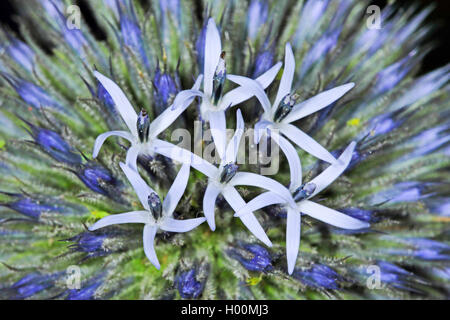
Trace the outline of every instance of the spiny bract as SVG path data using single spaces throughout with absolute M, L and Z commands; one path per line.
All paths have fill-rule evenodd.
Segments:
M 166 1 L 96 0 L 84 2 L 83 11 L 68 0 L 33 0 L 24 5 L 17 0 L 19 34 L 3 29 L 0 34 L 0 173 L 0 299 L 263 299 L 448 298 L 450 287 L 448 228 L 450 210 L 449 167 L 450 64 L 419 76 L 420 63 L 431 46 L 425 41 L 433 27 L 423 23 L 433 7 L 420 9 L 412 4 L 406 11 L 392 1 L 380 12 L 380 28 L 368 21 L 368 1 L 345 0 L 269 1 Z M 243 145 L 280 147 L 280 158 L 271 160 L 279 168 L 273 175 L 260 175 L 268 165 L 258 160 L 239 162 Z M 216 150 L 217 166 L 178 146 L 181 127 L 194 138 L 193 149 Z M 231 140 L 225 136 L 225 128 L 234 128 Z M 210 137 L 196 137 L 210 127 Z

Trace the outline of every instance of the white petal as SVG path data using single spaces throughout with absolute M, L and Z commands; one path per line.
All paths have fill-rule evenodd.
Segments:
M 285 203 L 286 201 L 282 197 L 277 194 L 273 192 L 269 191 L 261 194 L 257 196 L 250 201 L 243 207 L 234 214 L 235 217 L 241 217 L 250 212 L 255 211 L 260 209 L 271 205 Z
M 165 218 L 160 228 L 163 230 L 170 232 L 187 232 L 193 229 L 202 223 L 207 220 L 206 219 L 202 217 L 200 218 L 189 219 L 183 220 L 178 220 L 171 218 Z
M 276 64 L 264 73 L 257 78 L 255 80 L 265 89 L 272 83 L 279 71 L 282 65 L 281 61 L 276 63 Z
M 304 200 L 298 203 L 298 210 L 301 212 L 326 223 L 340 228 L 347 229 L 355 230 L 356 229 L 367 228 L 371 225 L 369 223 L 359 220 L 342 213 L 319 204 L 308 200 Z
M 299 212 L 292 208 L 288 207 L 287 219 L 286 234 L 286 253 L 287 257 L 288 273 L 292 274 L 294 270 L 297 258 L 300 245 L 301 227 L 301 217 Z
M 212 231 L 214 231 L 216 227 L 215 224 L 215 203 L 218 196 L 220 192 L 220 190 L 212 184 L 208 184 L 203 198 L 203 211 L 206 218 L 209 226 Z
M 254 131 L 254 142 L 256 146 L 260 141 L 263 136 L 267 133 L 267 128 L 274 123 L 265 120 L 261 120 L 255 124 Z
M 271 130 L 271 138 L 278 144 L 285 155 L 288 161 L 290 170 L 290 182 L 289 189 L 291 192 L 297 189 L 302 183 L 302 169 L 300 159 L 296 150 L 288 140 Z
M 168 215 L 172 215 L 185 191 L 189 177 L 190 171 L 190 164 L 183 164 L 179 171 L 166 196 L 163 202 L 163 211 Z
M 209 119 L 211 134 L 217 151 L 221 160 L 225 154 L 227 135 L 226 137 L 226 120 L 224 111 L 215 111 L 209 113 Z
M 117 224 L 138 223 L 147 223 L 149 220 L 149 211 L 133 211 L 130 212 L 119 214 L 110 215 L 103 218 L 98 221 L 93 225 L 89 227 L 89 230 L 92 231 L 108 226 Z
M 266 113 L 270 114 L 270 109 L 271 107 L 270 102 L 263 88 L 257 81 L 243 76 L 231 75 L 227 75 L 227 78 L 231 81 L 236 83 L 245 88 L 245 90 L 249 92 L 251 96 L 255 95 L 260 102 L 263 108 Z
M 155 193 L 155 191 L 147 185 L 147 183 L 141 178 L 139 174 L 128 166 L 121 162 L 119 164 L 136 193 L 141 203 L 145 209 L 149 210 L 148 197 L 151 193 Z
M 293 52 L 290 43 L 286 43 L 285 50 L 285 58 L 283 74 L 280 83 L 279 87 L 275 101 L 273 105 L 272 111 L 274 114 L 277 108 L 280 102 L 285 96 L 291 92 L 292 84 L 293 79 L 295 70 L 295 60 Z
M 351 89 L 354 87 L 354 83 L 350 83 L 325 91 L 313 97 L 294 106 L 293 110 L 281 121 L 284 123 L 289 123 L 300 119 L 320 110 L 325 107 L 329 105 L 340 98 Z
M 280 132 L 295 143 L 301 148 L 312 155 L 320 159 L 329 163 L 335 163 L 336 159 L 322 146 L 312 138 L 296 127 L 290 124 L 280 124 Z
M 110 79 L 103 75 L 97 71 L 94 71 L 94 75 L 100 82 L 110 95 L 114 102 L 116 107 L 120 114 L 122 118 L 128 127 L 133 136 L 137 137 L 137 126 L 136 128 L 137 120 L 137 115 L 134 109 L 122 90 L 121 90 L 119 86 Z
M 222 51 L 221 46 L 221 41 L 219 32 L 214 21 L 214 19 L 210 18 L 207 25 L 205 41 L 204 64 L 204 91 L 207 96 L 210 97 L 212 93 L 213 79 L 214 74 Z
M 311 194 L 309 198 L 313 197 L 324 189 L 339 177 L 345 170 L 349 164 L 352 158 L 352 155 L 356 145 L 356 142 L 351 142 L 334 164 L 331 165 L 320 174 L 310 181 L 316 185 L 315 191 Z
M 259 187 L 273 192 L 284 198 L 286 202 L 287 202 L 293 206 L 295 206 L 295 203 L 293 199 L 291 194 L 288 189 L 278 182 L 274 180 L 264 176 L 253 173 L 247 172 L 237 172 L 236 174 L 229 183 L 231 186 L 243 185 Z
M 246 214 L 240 218 L 243 223 L 253 235 L 268 246 L 271 247 L 272 245 L 264 230 L 252 212 Z M 235 212 L 247 205 L 235 188 L 231 187 L 227 187 L 222 193 L 225 199 Z
M 137 145 L 131 145 L 127 151 L 126 158 L 126 165 L 132 169 L 137 172 L 138 171 L 137 166 L 137 159 L 139 155 L 140 147 Z
M 241 87 L 237 87 L 224 95 L 221 100 L 221 105 L 227 107 L 233 106 L 241 103 L 251 98 L 254 95 L 245 88 Z M 272 82 L 281 68 L 281 62 L 280 61 L 263 74 L 255 79 L 264 89 L 268 87 Z
M 240 109 L 238 109 L 236 113 L 236 129 L 234 134 L 227 146 L 225 158 L 225 163 L 229 163 L 237 161 L 236 160 L 242 135 L 244 132 L 244 123 Z
M 181 163 L 189 164 L 194 168 L 201 172 L 210 178 L 215 176 L 218 169 L 213 165 L 190 151 L 167 142 L 162 140 L 156 139 L 153 143 L 153 151 L 157 153 L 165 156 Z
M 165 110 L 156 118 L 151 122 L 150 127 L 150 138 L 155 137 L 170 126 L 184 111 L 193 101 L 197 96 L 203 96 L 202 92 L 195 90 L 185 90 L 178 93 L 174 100 L 173 104 Z
M 132 135 L 128 132 L 124 131 L 109 131 L 98 135 L 94 144 L 93 153 L 92 157 L 95 158 L 97 157 L 100 150 L 104 142 L 108 137 L 113 136 L 118 136 L 123 138 L 126 139 L 131 142 L 134 140 Z
M 144 228 L 143 237 L 143 241 L 144 251 L 146 255 L 149 260 L 158 270 L 160 269 L 160 265 L 154 248 L 154 241 L 156 234 L 157 230 L 156 226 L 145 225 Z

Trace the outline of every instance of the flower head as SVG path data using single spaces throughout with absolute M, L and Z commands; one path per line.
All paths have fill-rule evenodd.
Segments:
M 160 266 L 154 247 L 154 239 L 159 229 L 171 232 L 186 232 L 191 230 L 206 220 L 205 218 L 199 218 L 183 220 L 177 220 L 172 217 L 175 209 L 185 190 L 189 175 L 189 165 L 183 165 L 165 198 L 162 204 L 159 197 L 155 191 L 148 186 L 138 173 L 124 164 L 120 163 L 121 168 L 132 185 L 145 211 L 135 211 L 119 214 L 111 215 L 101 219 L 88 229 L 92 231 L 111 225 L 133 223 L 140 223 L 144 224 L 143 239 L 145 253 L 150 262 L 159 270 Z
M 248 204 L 234 214 L 239 217 L 245 216 L 247 212 L 254 211 L 267 206 L 275 204 L 282 204 L 286 207 L 287 213 L 286 240 L 286 247 L 288 270 L 291 275 L 294 270 L 300 244 L 300 234 L 301 214 L 305 214 L 311 217 L 340 228 L 349 229 L 356 229 L 367 228 L 369 224 L 309 200 L 329 185 L 342 174 L 350 162 L 352 154 L 356 144 L 352 142 L 341 155 L 334 164 L 331 165 L 320 174 L 309 182 L 294 190 L 292 196 L 289 192 L 289 197 L 271 192 L 264 193 L 247 203 Z M 301 182 L 301 172 L 300 174 L 300 184 Z M 294 205 L 290 204 L 294 201 Z

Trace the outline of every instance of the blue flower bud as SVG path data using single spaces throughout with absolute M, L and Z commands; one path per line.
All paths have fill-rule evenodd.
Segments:
M 380 135 L 384 135 L 389 133 L 399 127 L 403 122 L 403 121 L 399 119 L 395 119 L 392 113 L 386 113 L 373 118 L 370 122 L 370 136 L 373 137 Z
M 68 294 L 66 298 L 66 300 L 90 300 L 95 299 L 95 294 L 97 289 L 101 286 L 103 282 L 104 275 L 103 273 L 89 280 L 83 284 L 82 285 L 81 289 L 74 289 L 68 290 Z
M 175 82 L 168 72 L 163 72 L 158 68 L 156 71 L 153 81 L 154 86 L 155 90 L 154 91 L 155 107 L 157 115 L 161 113 L 168 107 L 171 100 L 175 97 L 179 90 L 178 90 Z
M 304 271 L 294 271 L 293 277 L 299 280 L 306 285 L 313 288 L 320 288 L 332 290 L 338 290 L 339 288 L 338 282 L 344 280 L 336 271 L 329 267 L 325 265 L 321 264 L 316 264 L 311 268 Z
M 261 272 L 265 272 L 269 271 L 273 269 L 272 263 L 272 258 L 269 252 L 263 247 L 259 245 L 255 244 L 244 244 L 239 248 L 234 248 L 229 250 L 228 254 L 233 258 L 239 261 L 247 270 Z
M 267 71 L 273 66 L 274 56 L 273 51 L 270 49 L 261 52 L 257 55 L 255 59 L 253 71 L 251 75 L 251 78 L 255 79 Z
M 197 38 L 195 45 L 196 50 L 197 54 L 197 64 L 199 67 L 200 71 L 203 75 L 204 69 L 204 52 L 205 48 L 206 34 L 207 24 L 206 20 Z
M 396 255 L 409 256 L 424 260 L 431 261 L 446 261 L 450 260 L 450 246 L 445 243 L 430 239 L 422 238 L 403 238 L 399 239 L 391 239 L 398 242 L 404 243 L 414 248 L 413 250 L 403 249 L 394 249 L 388 250 L 389 254 Z
M 25 276 L 13 284 L 10 288 L 15 292 L 16 292 L 15 299 L 25 299 L 32 296 L 53 286 L 55 282 L 61 275 L 61 273 L 49 274 L 49 275 L 38 273 L 32 273 Z
M 21 41 L 17 39 L 13 39 L 10 44 L 7 48 L 8 55 L 24 68 L 28 71 L 32 72 L 34 62 L 35 54 L 31 48 L 27 45 Z
M 148 60 L 144 46 L 142 32 L 138 24 L 132 5 L 130 3 L 130 12 L 124 12 L 123 8 L 119 4 L 120 26 L 121 40 L 123 44 L 129 47 L 137 53 L 140 57 L 145 66 L 149 66 Z
M 115 106 L 115 104 L 111 96 L 108 92 L 100 82 L 98 82 L 97 89 L 97 96 L 100 101 L 102 101 L 109 111 L 113 113 L 113 114 L 117 116 L 118 115 L 117 110 Z
M 350 207 L 349 208 L 345 208 L 338 210 L 350 216 L 359 220 L 371 223 L 375 223 L 381 220 L 380 219 L 380 218 L 376 216 L 375 212 L 371 210 L 366 210 L 358 208 Z
M 88 45 L 87 41 L 81 30 L 77 28 L 69 29 L 66 18 L 64 15 L 64 4 L 60 1 L 44 1 L 40 2 L 44 8 L 45 12 L 50 16 L 52 21 L 56 22 L 56 26 L 58 27 L 60 33 L 69 46 L 79 54 L 81 55 L 85 54 L 83 53 L 84 47 Z
M 182 273 L 177 277 L 178 289 L 180 296 L 185 299 L 194 299 L 200 296 L 203 291 L 204 283 L 197 281 L 196 276 L 196 272 L 194 268 L 190 270 Z
M 173 16 L 177 18 L 178 18 L 181 13 L 180 8 L 180 0 L 160 0 L 159 2 L 162 14 L 166 14 L 169 13 Z
M 4 204 L 3 205 L 29 217 L 36 219 L 39 219 L 42 213 L 49 212 L 60 212 L 61 208 L 55 205 L 44 203 L 40 201 L 19 195 L 15 195 L 18 199 L 12 202 Z
M 390 90 L 396 86 L 408 73 L 412 69 L 413 65 L 411 62 L 412 58 L 417 54 L 415 50 L 402 59 L 387 67 L 378 73 L 376 77 L 376 83 L 372 89 L 372 95 L 379 95 L 384 93 Z
M 321 59 L 322 59 L 336 46 L 342 27 L 337 28 L 339 29 L 334 29 L 324 34 L 321 38 L 316 41 L 312 47 L 308 52 L 305 57 L 302 63 L 300 71 L 300 78 L 302 78 L 310 68 L 310 67 L 316 63 Z
M 268 5 L 267 1 L 263 0 L 252 0 L 248 8 L 247 17 L 247 30 L 249 39 L 253 41 L 257 36 L 259 31 L 266 21 L 268 16 Z
M 57 133 L 53 131 L 32 126 L 34 141 L 48 154 L 54 159 L 58 161 L 70 164 L 81 164 L 82 160 L 80 155 L 74 152 L 75 150 Z
M 117 182 L 109 170 L 97 163 L 90 162 L 90 163 L 81 166 L 76 173 L 80 180 L 90 189 L 105 196 L 109 196 L 110 187 L 116 186 Z
M 395 288 L 402 290 L 413 291 L 418 292 L 413 287 L 412 289 L 413 281 L 418 278 L 412 273 L 392 263 L 384 261 L 379 261 L 375 264 L 380 268 L 380 281 L 384 283 L 388 284 Z
M 57 102 L 48 94 L 40 87 L 32 83 L 19 78 L 14 77 L 8 74 L 2 73 L 3 76 L 11 85 L 24 102 L 37 109 L 39 109 L 42 107 L 49 107 L 61 110 L 63 107 Z
M 437 150 L 443 146 L 447 145 L 450 140 L 450 135 L 447 133 L 450 127 L 450 125 L 442 125 L 424 131 L 413 138 L 411 142 L 417 148 L 406 157 L 410 158 L 424 156 L 432 152 Z
M 104 256 L 110 253 L 107 249 L 104 248 L 103 244 L 105 239 L 114 235 L 110 233 L 104 232 L 103 233 L 99 232 L 83 232 L 71 238 L 64 240 L 67 241 L 76 242 L 68 247 L 73 251 L 82 252 L 89 254 L 85 258 Z

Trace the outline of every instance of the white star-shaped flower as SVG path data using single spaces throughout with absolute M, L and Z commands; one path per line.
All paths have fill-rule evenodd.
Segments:
M 171 144 L 157 138 L 157 136 L 174 122 L 187 107 L 191 104 L 195 97 L 190 90 L 185 90 L 178 93 L 174 100 L 173 105 L 169 107 L 151 122 L 144 110 L 137 114 L 129 101 L 119 86 L 110 79 L 95 70 L 94 74 L 112 98 L 118 111 L 130 131 L 109 131 L 99 135 L 95 142 L 93 150 L 93 158 L 96 158 L 105 140 L 111 136 L 119 136 L 126 139 L 132 143 L 127 152 L 126 160 L 126 164 L 137 171 L 137 159 L 139 155 L 144 154 L 154 156 L 154 147 L 159 145 L 170 146 Z M 202 75 L 200 75 L 193 86 L 192 90 L 197 90 L 200 86 L 202 79 Z
M 320 174 L 309 182 L 302 185 L 292 192 L 291 198 L 293 201 L 287 202 L 285 198 L 276 193 L 269 191 L 258 196 L 253 199 L 244 207 L 235 213 L 235 216 L 241 217 L 245 216 L 248 212 L 252 212 L 264 207 L 275 204 L 281 204 L 287 211 L 286 242 L 286 250 L 288 269 L 289 275 L 293 272 L 299 249 L 300 241 L 301 214 L 306 214 L 311 217 L 340 228 L 349 229 L 359 229 L 369 227 L 369 224 L 309 200 L 329 185 L 341 175 L 347 167 L 351 160 L 356 143 L 352 142 L 344 151 L 337 160 Z
M 266 133 L 272 137 L 279 145 L 288 160 L 290 167 L 293 179 L 290 186 L 291 190 L 296 188 L 300 185 L 299 180 L 301 176 L 301 163 L 297 156 L 297 153 L 291 143 L 282 136 L 284 136 L 292 141 L 305 151 L 318 158 L 329 163 L 334 163 L 336 160 L 326 149 L 313 139 L 291 123 L 322 109 L 341 97 L 349 90 L 354 87 L 354 83 L 349 83 L 323 92 L 307 100 L 300 103 L 295 103 L 295 95 L 291 94 L 291 90 L 295 67 L 295 61 L 291 46 L 288 42 L 286 46 L 284 70 L 275 101 L 272 106 L 262 87 L 255 81 L 244 77 L 236 76 L 229 76 L 230 80 L 250 90 L 259 100 L 264 110 L 264 112 L 259 122 L 255 126 L 255 144 L 258 144 L 263 135 Z
M 159 270 L 160 266 L 154 247 L 154 239 L 158 229 L 171 232 L 186 232 L 193 229 L 205 221 L 205 217 L 183 220 L 177 220 L 173 218 L 173 213 L 185 190 L 189 177 L 190 167 L 187 163 L 183 165 L 173 183 L 162 203 L 157 193 L 145 183 L 138 173 L 123 163 L 119 163 L 121 167 L 135 191 L 139 199 L 145 210 L 141 211 L 135 211 L 119 214 L 110 215 L 98 221 L 88 229 L 91 231 L 111 225 L 131 223 L 144 223 L 143 238 L 144 251 L 147 257 L 154 266 Z
M 226 146 L 226 138 L 221 134 L 226 128 L 226 124 L 225 111 L 229 108 L 245 101 L 254 96 L 249 90 L 243 87 L 238 87 L 223 95 L 223 90 L 225 79 L 230 79 L 232 82 L 233 76 L 227 74 L 226 69 L 225 54 L 222 50 L 220 35 L 214 20 L 210 18 L 207 24 L 205 43 L 204 64 L 203 92 L 196 90 L 191 90 L 192 94 L 198 95 L 203 99 L 200 108 L 200 113 L 203 120 L 209 122 L 212 136 L 217 149 L 224 154 Z M 281 62 L 279 62 L 263 74 L 254 80 L 263 88 L 267 87 L 271 84 L 278 72 L 281 66 Z
M 246 205 L 246 203 L 234 187 L 240 185 L 253 186 L 268 190 L 278 195 L 292 205 L 296 205 L 289 191 L 283 185 L 276 181 L 267 177 L 258 174 L 247 172 L 238 172 L 238 167 L 236 161 L 239 146 L 244 129 L 244 122 L 239 108 L 236 116 L 237 120 L 236 130 L 233 137 L 228 144 L 224 153 L 218 149 L 221 161 L 218 167 L 192 153 L 186 149 L 157 147 L 157 152 L 179 162 L 187 163 L 204 174 L 209 178 L 203 201 L 203 210 L 206 218 L 211 230 L 215 231 L 215 225 L 214 212 L 216 199 L 221 193 L 235 212 Z M 260 240 L 270 247 L 272 244 L 253 213 L 249 213 L 240 217 L 245 226 Z M 221 134 L 226 135 L 225 130 Z

